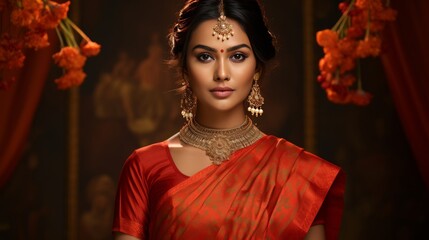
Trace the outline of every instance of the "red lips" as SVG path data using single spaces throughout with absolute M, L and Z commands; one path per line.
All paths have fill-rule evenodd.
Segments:
M 222 99 L 229 97 L 233 92 L 234 90 L 228 87 L 216 87 L 210 90 L 210 91 L 213 95 L 213 96 L 217 98 Z

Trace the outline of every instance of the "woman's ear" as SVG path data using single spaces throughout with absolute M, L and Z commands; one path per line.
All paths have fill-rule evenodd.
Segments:
M 259 72 L 255 72 L 253 79 L 253 80 L 258 81 L 260 78 L 260 73 Z
M 256 70 L 253 78 L 254 80 L 258 80 L 261 79 L 262 75 L 262 71 L 260 70 Z
M 255 74 L 257 74 L 258 72 L 259 76 L 262 76 L 263 72 L 263 71 L 262 67 L 258 66 L 256 66 L 255 70 Z

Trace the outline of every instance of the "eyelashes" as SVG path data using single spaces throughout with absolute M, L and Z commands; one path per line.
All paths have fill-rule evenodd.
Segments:
M 245 60 L 248 56 L 246 54 L 242 53 L 236 53 L 234 54 L 229 58 L 235 62 L 241 62 Z
M 198 62 L 199 61 L 205 63 L 210 62 L 210 60 L 214 60 L 214 59 L 210 54 L 206 53 L 201 53 L 197 55 Z
M 233 62 L 238 63 L 245 61 L 248 57 L 248 55 L 244 53 L 238 52 L 233 54 L 228 58 Z M 204 63 L 208 63 L 211 61 L 215 60 L 215 58 L 209 53 L 204 52 L 196 55 L 197 60 L 200 62 Z

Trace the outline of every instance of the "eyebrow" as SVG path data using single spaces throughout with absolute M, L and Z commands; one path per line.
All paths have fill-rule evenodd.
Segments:
M 237 50 L 244 47 L 245 48 L 251 49 L 251 47 L 246 44 L 238 44 L 240 45 L 233 46 L 226 49 L 227 52 L 229 52 Z M 204 45 L 202 45 L 200 44 L 195 46 L 191 49 L 194 50 L 199 48 L 212 52 L 216 52 L 218 51 L 214 48 Z

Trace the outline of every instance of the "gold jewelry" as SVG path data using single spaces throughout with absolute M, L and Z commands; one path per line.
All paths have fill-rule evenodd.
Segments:
M 259 73 L 255 73 L 254 78 L 254 82 L 250 95 L 248 96 L 248 100 L 247 100 L 249 104 L 248 111 L 252 113 L 252 117 L 254 115 L 257 117 L 262 115 L 263 113 L 262 105 L 264 104 L 264 97 L 262 97 L 258 83 L 258 82 L 260 75 Z
M 227 40 L 234 35 L 234 34 L 231 23 L 230 25 L 226 19 L 226 17 L 224 11 L 224 7 L 223 0 L 221 0 L 220 3 L 219 8 L 219 12 L 220 16 L 217 20 L 217 24 L 213 27 L 213 31 L 212 36 L 216 36 L 219 41 L 220 39 L 223 41 Z
M 188 121 L 189 121 L 193 118 L 197 101 L 195 96 L 194 96 L 192 91 L 189 85 L 186 85 L 186 87 L 182 95 L 180 103 L 180 106 L 182 109 L 181 113 L 183 118 L 184 118 Z
M 219 165 L 228 159 L 232 153 L 239 149 L 249 146 L 262 137 L 262 133 L 252 122 L 250 118 L 246 116 L 246 118 L 243 124 L 236 128 L 230 129 L 215 129 L 203 127 L 193 119 L 186 124 L 180 131 L 179 136 L 180 140 L 185 143 L 200 149 L 204 150 L 214 165 Z

